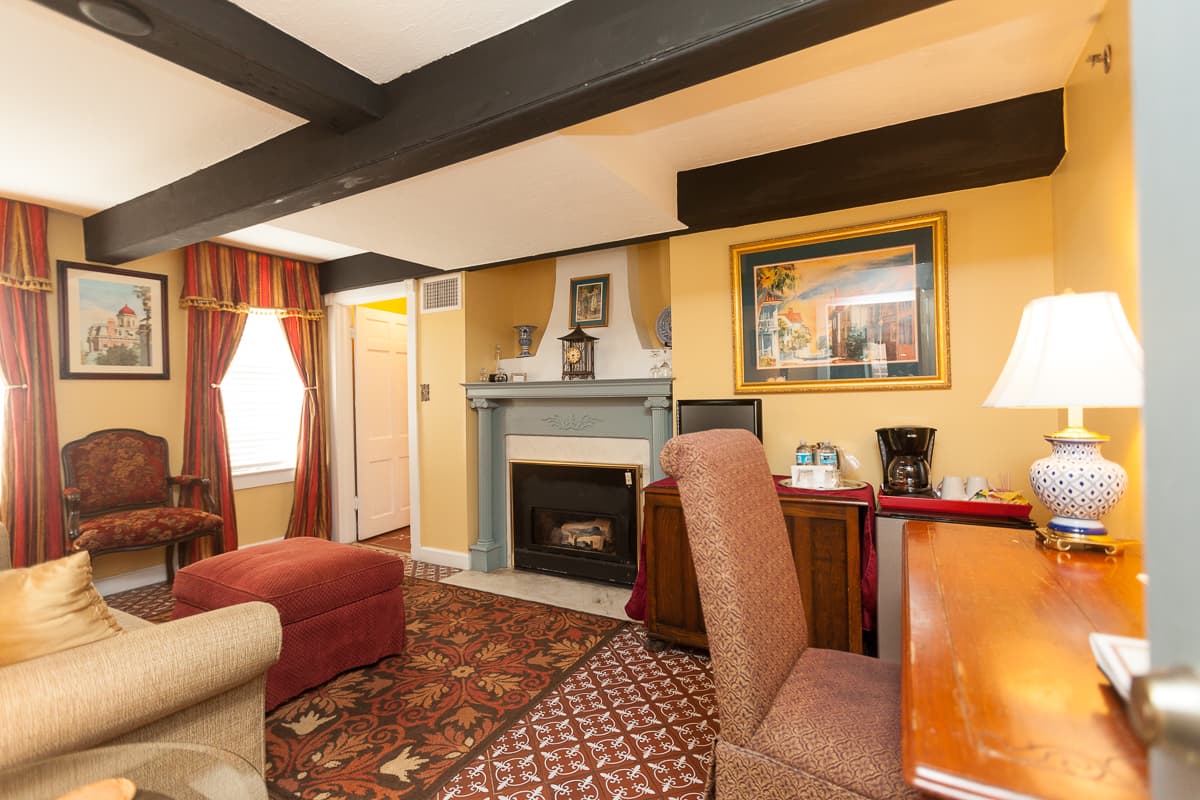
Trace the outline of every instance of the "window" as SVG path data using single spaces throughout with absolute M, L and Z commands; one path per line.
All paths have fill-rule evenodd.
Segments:
M 296 459 L 303 388 L 278 318 L 269 314 L 251 313 L 231 365 L 221 385 L 235 489 L 293 481 Z

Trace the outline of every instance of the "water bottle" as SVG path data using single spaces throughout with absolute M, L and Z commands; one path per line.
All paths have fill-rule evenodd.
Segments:
M 810 466 L 814 465 L 814 451 L 812 446 L 807 444 L 806 440 L 801 440 L 798 445 L 795 451 L 795 464 L 799 466 Z
M 829 466 L 840 470 L 840 461 L 837 448 L 832 445 L 829 441 L 823 441 L 818 444 L 816 462 L 818 465 Z
M 828 441 L 820 441 L 816 451 L 816 460 L 818 467 L 825 467 L 823 483 L 819 488 L 834 489 L 841 485 L 840 459 L 838 449 Z

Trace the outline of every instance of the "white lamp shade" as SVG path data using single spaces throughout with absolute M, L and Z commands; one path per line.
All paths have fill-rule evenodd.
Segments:
M 1104 407 L 1141 407 L 1143 400 L 1142 348 L 1133 333 L 1116 294 L 1111 292 L 1055 295 L 1036 299 L 1026 305 L 1013 347 L 1001 375 L 984 403 L 986 407 L 1065 408 Z

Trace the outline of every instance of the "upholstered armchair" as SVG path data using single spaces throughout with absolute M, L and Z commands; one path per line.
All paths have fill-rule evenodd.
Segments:
M 173 582 L 179 545 L 202 536 L 212 536 L 214 553 L 222 552 L 222 518 L 216 515 L 208 478 L 186 475 L 170 476 L 167 441 L 136 429 L 105 429 L 64 445 L 62 455 L 66 487 L 64 491 L 68 553 L 87 549 L 93 558 L 101 554 L 164 546 L 168 582 Z M 180 506 L 179 492 L 189 487 L 197 487 L 205 505 L 203 509 Z
M 760 442 L 748 431 L 716 430 L 676 437 L 665 445 L 660 460 L 666 472 L 677 479 L 706 623 L 716 689 L 720 732 L 715 745 L 715 787 L 717 800 L 793 800 L 797 798 L 914 798 L 920 796 L 903 782 L 901 766 L 900 674 L 898 666 L 856 654 L 809 647 L 801 593 L 775 486 Z

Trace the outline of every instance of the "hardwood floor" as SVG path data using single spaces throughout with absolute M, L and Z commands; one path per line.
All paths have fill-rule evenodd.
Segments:
M 360 542 L 411 555 L 411 530 L 408 526 L 360 541 Z

